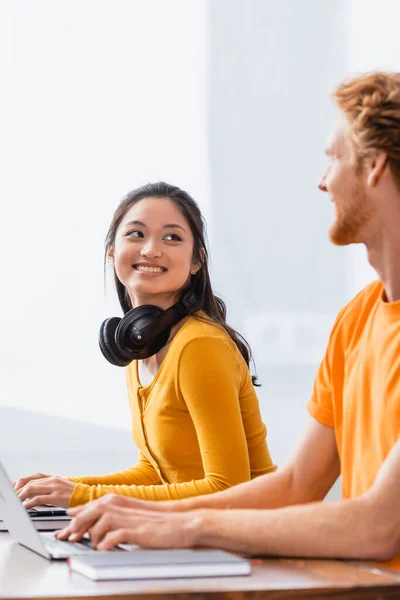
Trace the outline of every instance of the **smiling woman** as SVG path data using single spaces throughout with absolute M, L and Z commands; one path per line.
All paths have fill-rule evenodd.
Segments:
M 189 226 L 181 211 L 175 203 L 167 198 L 147 197 L 134 204 L 126 213 L 117 229 L 114 241 L 108 245 L 108 254 L 116 276 L 127 292 L 132 306 L 138 306 L 149 303 L 156 304 L 163 309 L 167 308 L 177 300 L 181 291 L 188 286 L 191 275 L 195 275 L 201 266 L 201 256 L 194 258 L 193 254 L 194 238 Z
M 14 486 L 27 507 L 42 503 L 70 506 L 84 503 L 111 492 L 132 497 L 151 500 L 177 499 L 216 492 L 274 470 L 266 442 L 266 429 L 261 418 L 258 401 L 253 385 L 256 378 L 251 376 L 249 369 L 251 354 L 246 341 L 226 323 L 226 309 L 222 300 L 214 295 L 209 277 L 204 220 L 197 204 L 186 192 L 174 186 L 160 182 L 147 185 L 131 192 L 122 200 L 114 215 L 106 239 L 106 258 L 113 268 L 118 297 L 124 314 L 144 305 L 153 305 L 165 311 L 190 294 L 193 299 L 189 313 L 173 325 L 164 345 L 155 353 L 130 363 L 126 370 L 134 440 L 140 451 L 138 463 L 130 469 L 98 477 L 54 477 L 40 473 L 18 480 Z

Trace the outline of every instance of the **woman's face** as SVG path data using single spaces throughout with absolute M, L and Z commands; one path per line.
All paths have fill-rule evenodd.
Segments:
M 165 309 L 176 302 L 180 292 L 187 284 L 190 277 L 202 266 L 197 262 L 193 262 L 193 235 L 187 221 L 176 204 L 168 198 L 147 197 L 139 201 L 128 210 L 117 230 L 114 248 L 110 249 L 109 256 L 118 278 L 128 291 L 133 307 L 145 304 L 155 304 Z

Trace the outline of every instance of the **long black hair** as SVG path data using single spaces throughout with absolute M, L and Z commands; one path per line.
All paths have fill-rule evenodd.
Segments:
M 206 229 L 205 221 L 195 200 L 185 191 L 175 186 L 162 182 L 147 184 L 130 192 L 122 199 L 113 216 L 105 241 L 105 262 L 110 249 L 114 247 L 117 230 L 127 211 L 139 201 L 145 198 L 164 198 L 169 199 L 177 205 L 190 226 L 194 241 L 192 261 L 201 263 L 201 267 L 196 274 L 191 276 L 190 286 L 181 293 L 192 291 L 197 301 L 194 311 L 203 310 L 208 318 L 222 327 L 234 342 L 245 360 L 248 367 L 252 358 L 250 346 L 242 336 L 226 323 L 226 306 L 223 300 L 213 293 L 210 278 L 208 264 L 208 254 L 205 241 Z M 127 289 L 121 282 L 114 271 L 114 279 L 119 301 L 124 314 L 133 308 Z M 258 385 L 256 376 L 252 376 L 253 385 Z

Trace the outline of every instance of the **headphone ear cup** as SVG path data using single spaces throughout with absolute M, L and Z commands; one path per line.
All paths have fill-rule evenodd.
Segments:
M 121 319 L 117 317 L 114 317 L 104 320 L 100 328 L 99 335 L 99 346 L 105 358 L 112 364 L 116 366 L 127 366 L 133 359 L 129 356 L 128 358 L 116 342 L 116 331 L 120 323 Z
M 115 343 L 121 353 L 129 353 L 131 360 L 145 359 L 157 353 L 167 342 L 170 335 L 171 328 L 167 327 L 160 330 L 159 318 L 166 313 L 161 308 L 151 305 L 144 305 L 135 308 L 125 314 L 118 325 L 115 334 Z
M 145 359 L 157 353 L 167 344 L 171 331 L 171 327 L 186 315 L 194 312 L 197 301 L 195 295 L 191 292 L 185 295 L 184 299 L 164 311 L 159 307 L 152 305 L 143 305 L 132 309 L 124 315 L 122 319 L 115 317 L 107 319 L 102 323 L 99 334 L 99 346 L 105 358 L 112 364 L 116 366 L 126 366 L 133 360 Z

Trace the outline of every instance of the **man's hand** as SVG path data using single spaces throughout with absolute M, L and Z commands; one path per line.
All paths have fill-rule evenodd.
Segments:
M 108 508 L 126 508 L 134 510 L 139 510 L 165 512 L 172 510 L 169 506 L 173 502 L 155 502 L 136 499 L 114 494 L 108 494 L 100 498 L 89 503 L 68 509 L 68 514 L 73 518 L 69 525 L 63 529 L 57 532 L 56 537 L 63 540 L 69 539 L 72 535 L 71 541 L 78 541 L 95 524 L 99 517 L 104 512 L 109 512 Z
M 68 511 L 73 517 L 71 523 L 64 529 L 55 534 L 58 539 L 68 539 L 73 542 L 81 539 L 84 533 L 88 532 L 93 546 L 99 550 L 107 550 L 120 543 L 132 543 L 149 548 L 181 548 L 190 547 L 196 544 L 196 534 L 202 519 L 201 512 L 197 511 L 180 513 L 168 512 L 165 507 L 161 510 L 157 510 L 158 503 L 152 503 L 118 496 L 110 495 Z
M 46 475 L 39 477 L 41 474 L 36 474 L 38 475 L 18 480 L 14 486 L 21 501 L 23 501 L 24 507 L 28 509 L 41 504 L 47 504 L 67 508 L 72 494 L 76 484 L 58 476 L 52 476 Z M 28 483 L 23 483 L 26 479 Z

